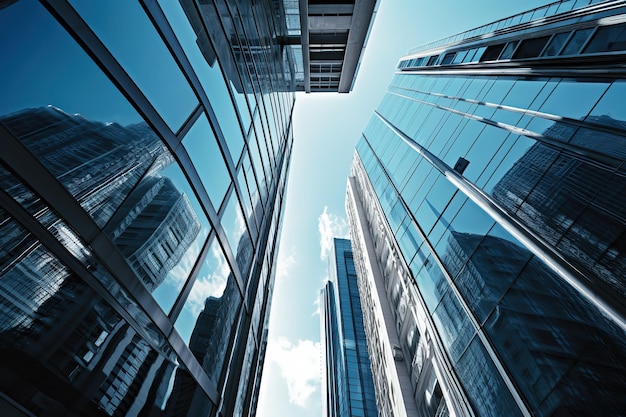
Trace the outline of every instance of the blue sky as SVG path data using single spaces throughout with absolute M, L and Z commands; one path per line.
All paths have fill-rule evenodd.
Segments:
M 261 417 L 290 416 L 321 416 L 319 328 L 318 296 L 328 274 L 327 252 L 332 236 L 347 237 L 348 232 L 344 207 L 345 187 L 355 145 L 390 81 L 397 61 L 411 48 L 545 4 L 546 1 L 528 0 L 523 3 L 503 0 L 479 0 L 470 2 L 461 0 L 419 1 L 404 0 L 379 0 L 378 11 L 353 91 L 349 94 L 298 94 L 294 114 L 294 148 L 287 193 L 286 210 L 279 254 L 279 263 L 272 305 L 268 349 L 257 414 Z

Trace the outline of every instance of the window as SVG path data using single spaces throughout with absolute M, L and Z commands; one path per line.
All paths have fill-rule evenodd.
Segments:
M 503 50 L 499 58 L 501 60 L 507 59 L 511 59 L 512 56 L 515 49 L 519 42 L 520 41 L 512 41 L 507 43 L 505 48 Z
M 551 36 L 545 36 L 522 41 L 513 58 L 518 59 L 531 58 L 538 57 L 541 52 Z
M 561 55 L 571 55 L 580 53 L 581 48 L 587 40 L 594 28 L 588 28 L 575 31 L 561 53 Z
M 554 56 L 558 54 L 565 42 L 568 38 L 571 32 L 565 32 L 563 33 L 555 34 L 550 41 L 547 46 L 542 53 L 541 56 Z
M 439 56 L 440 55 L 435 55 L 430 57 L 427 63 L 427 66 L 431 66 L 435 64 Z
M 444 57 L 441 63 L 441 65 L 446 65 L 451 64 L 454 59 L 456 55 L 456 52 L 450 52 L 452 53 L 447 53 Z
M 586 47 L 583 53 L 593 53 L 602 52 L 621 51 L 626 50 L 626 23 L 610 26 L 599 27 Z
M 480 62 L 497 60 L 504 47 L 504 44 L 499 44 L 497 45 L 492 45 L 487 48 L 483 55 L 480 59 Z

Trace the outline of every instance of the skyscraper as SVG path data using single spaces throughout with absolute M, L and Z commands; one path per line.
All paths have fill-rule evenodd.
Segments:
M 286 1 L 158 1 L 0 0 L 0 92 L 0 394 L 0 414 L 26 416 L 254 416 L 267 341 L 267 326 L 286 184 L 293 140 L 291 119 L 295 91 L 350 91 L 375 8 L 375 1 L 328 3 Z
M 320 302 L 322 353 L 322 384 L 324 388 L 322 395 L 323 416 L 328 417 L 357 416 L 378 417 L 374 390 L 359 294 L 359 289 L 349 240 L 334 238 L 329 273 L 329 280 L 321 291 Z
M 370 349 L 376 392 L 382 415 L 437 416 L 448 415 L 505 416 L 619 416 L 624 414 L 626 381 L 626 283 L 624 276 L 626 225 L 625 187 L 626 117 L 622 103 L 626 85 L 623 59 L 626 53 L 625 6 L 619 1 L 559 1 L 414 49 L 400 59 L 391 85 L 357 145 L 346 197 L 355 260 L 363 299 L 364 320 Z

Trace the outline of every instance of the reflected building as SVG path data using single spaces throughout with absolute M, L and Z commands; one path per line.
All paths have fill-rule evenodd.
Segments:
M 626 322 L 624 273 L 626 224 L 625 201 L 626 116 L 620 103 L 626 88 L 621 70 L 606 72 L 606 67 L 617 67 L 626 50 L 624 42 L 625 25 L 618 17 L 626 11 L 618 1 L 558 1 L 415 49 L 399 60 L 392 83 L 357 145 L 348 182 L 346 203 L 378 403 L 381 415 L 432 416 L 460 415 L 489 416 L 621 416 L 626 406 L 622 393 L 626 387 Z
M 326 3 L 266 0 L 258 2 L 200 1 L 116 1 L 99 4 L 81 0 L 0 2 L 0 33 L 0 58 L 12 65 L 0 67 L 0 89 L 6 99 L 0 102 L 0 269 L 0 414 L 23 416 L 139 416 L 143 417 L 200 416 L 253 416 L 256 411 L 267 341 L 267 329 L 293 139 L 291 118 L 296 91 L 350 92 L 377 3 L 373 1 Z M 342 32 L 343 44 L 331 37 L 314 38 L 319 31 Z M 332 68 L 311 72 L 322 60 L 332 64 Z
M 321 292 L 320 301 L 321 334 L 322 348 L 322 414 L 326 417 L 355 416 L 378 417 L 373 383 L 364 327 L 356 275 L 350 242 L 346 239 L 334 238 L 332 254 L 330 258 L 329 279 Z

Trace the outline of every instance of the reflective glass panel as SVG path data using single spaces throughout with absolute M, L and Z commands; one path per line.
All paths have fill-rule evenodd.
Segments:
M 236 195 L 233 191 L 230 196 L 224 213 L 222 219 L 222 224 L 232 251 L 236 258 L 237 264 L 245 280 L 247 276 L 252 259 L 253 251 L 254 250 L 250 236 L 247 230 L 246 222 Z
M 559 55 L 570 55 L 577 54 L 593 30 L 593 28 L 589 28 L 575 31 Z
M 153 162 L 163 146 L 156 135 L 88 56 L 53 18 L 38 4 L 27 1 L 20 1 L 0 11 L 0 37 L 13 41 L 0 43 L 0 55 L 13 65 L 0 65 L 0 89 L 9 100 L 0 100 L 0 122 L 28 148 L 77 200 L 99 226 L 103 226 Z
M 480 416 L 491 417 L 500 417 L 504 416 L 521 417 L 521 413 L 493 363 L 489 358 L 486 351 L 479 338 L 474 339 L 455 367 L 473 406 Z
M 218 381 L 222 370 L 235 320 L 241 304 L 241 295 L 233 275 L 217 240 L 213 239 L 203 263 L 181 312 L 174 325 L 181 337 L 189 346 L 194 355 L 213 380 Z
M 183 286 L 198 256 L 210 229 L 208 221 L 182 171 L 169 152 L 163 151 L 149 172 L 141 181 L 125 201 L 106 226 L 105 231 L 127 260 L 136 273 L 164 311 L 169 311 Z
M 585 120 L 592 122 L 615 127 L 626 130 L 626 106 L 624 106 L 624 97 L 626 97 L 626 82 L 622 80 L 620 81 L 615 81 L 602 97 Z
M 550 41 L 540 56 L 556 56 L 569 36 L 571 32 L 565 32 L 563 33 L 555 34 Z
M 138 2 L 122 0 L 113 0 L 105 2 L 94 2 L 82 0 L 69 1 L 116 58 L 165 120 L 173 131 L 177 131 L 199 102 L 175 61 L 148 17 Z
M 243 138 L 226 81 L 222 72 L 222 66 L 217 57 L 226 57 L 231 52 L 225 49 L 217 53 L 209 36 L 223 36 L 220 23 L 209 26 L 209 35 L 200 20 L 194 7 L 185 6 L 185 11 L 178 1 L 158 1 L 183 48 L 203 87 L 210 102 L 235 163 L 243 147 Z M 205 18 L 219 23 L 220 18 L 210 4 L 201 9 L 206 14 Z M 190 24 L 186 13 L 194 17 L 195 27 Z M 243 114 L 248 114 L 247 108 Z M 186 6 L 192 3 L 185 2 Z
M 183 143 L 191 159 L 216 210 L 218 211 L 230 184 L 230 177 L 223 157 L 212 129 L 203 113 L 192 127 L 183 140 Z
M 616 24 L 618 25 L 604 26 L 600 26 L 589 43 L 585 48 L 584 53 L 595 53 L 602 52 L 621 51 L 626 50 L 626 23 Z
M 452 291 L 447 291 L 438 305 L 433 314 L 434 322 L 453 363 L 457 362 L 470 341 L 475 334 L 475 330 L 462 306 Z
M 587 116 L 591 108 L 607 89 L 609 83 L 601 82 L 587 82 L 572 80 L 564 80 L 559 83 L 540 109 L 539 111 L 555 115 L 577 119 L 582 119 Z M 580 100 L 579 97 L 585 97 L 585 100 Z
M 0 388 L 4 394 L 24 407 L 18 415 L 24 415 L 24 408 L 38 414 L 43 407 L 63 416 L 94 415 L 137 416 L 136 409 L 159 410 L 159 415 L 170 416 L 185 410 L 199 416 L 209 416 L 212 404 L 190 374 L 181 370 L 178 357 L 164 341 L 163 335 L 85 247 L 80 262 L 90 272 L 81 271 L 80 276 L 0 209 L 0 306 L 0 322 L 3 359 L 0 367 L 7 378 L 0 378 Z M 96 282 L 90 273 L 95 274 L 100 282 L 123 307 L 110 305 L 92 285 Z M 132 325 L 119 314 L 120 307 L 134 320 Z M 187 400 L 190 394 L 197 398 L 193 405 Z M 57 221 L 54 226 L 58 231 L 61 224 Z M 11 413 L 4 404 L 3 413 Z M 185 372 L 184 384 L 179 376 Z M 34 395 L 24 397 L 25 390 Z M 138 390 L 146 395 L 137 395 Z

